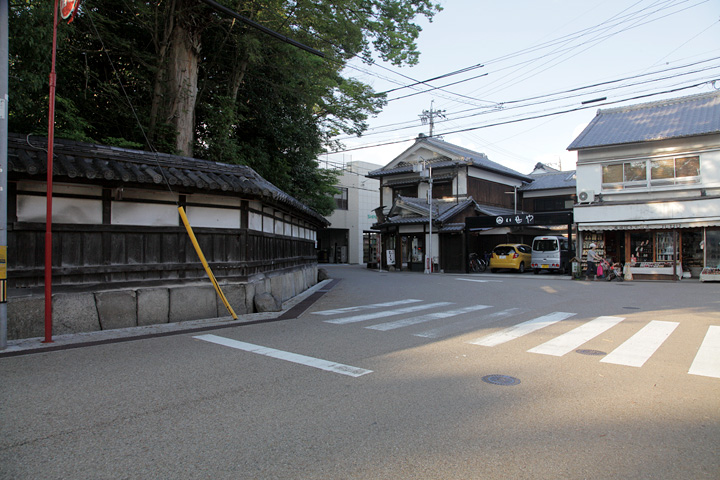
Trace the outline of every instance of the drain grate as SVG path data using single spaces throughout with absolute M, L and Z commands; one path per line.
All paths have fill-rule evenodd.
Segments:
M 520 384 L 520 380 L 511 376 L 496 374 L 481 377 L 483 381 L 494 385 L 508 386 L 512 386 Z
M 577 353 L 585 355 L 602 356 L 607 355 L 607 353 L 602 351 L 590 349 L 580 349 L 575 351 Z

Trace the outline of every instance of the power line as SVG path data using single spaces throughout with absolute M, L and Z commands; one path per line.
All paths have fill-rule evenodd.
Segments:
M 698 87 L 707 84 L 707 80 L 703 82 L 663 91 L 628 98 L 614 101 L 607 101 L 603 103 L 566 109 L 561 111 L 540 114 L 506 120 L 484 125 L 469 127 L 451 131 L 442 132 L 435 136 L 441 136 L 467 132 L 492 127 L 510 124 L 571 113 L 601 106 L 617 104 L 640 99 L 648 98 L 654 96 L 667 94 Z M 379 143 L 348 148 L 332 152 L 333 153 L 341 153 L 351 151 L 360 150 L 409 142 L 414 140 L 414 138 L 405 139 Z
M 686 68 L 720 60 L 720 56 L 704 60 L 667 68 L 647 73 L 624 77 L 603 82 L 598 82 L 591 84 L 550 93 L 519 99 L 503 101 L 498 103 L 504 111 L 532 106 L 547 103 L 557 102 L 593 93 L 604 93 L 614 90 L 640 85 L 657 82 L 703 72 L 719 68 L 720 65 L 714 65 L 686 72 L 677 73 L 659 78 L 653 78 L 643 81 L 625 84 L 610 88 L 594 90 L 590 92 L 584 92 L 594 88 L 665 73 L 673 72 Z M 363 136 L 376 135 L 386 133 L 390 133 L 410 128 L 417 127 L 415 119 L 403 122 L 397 122 L 392 124 L 375 127 L 369 130 L 374 130 L 406 125 L 405 127 L 367 133 Z M 478 108 L 472 108 L 447 114 L 449 120 L 459 120 L 493 112 L 499 110 L 485 110 L 478 113 Z M 338 138 L 339 141 L 355 138 L 351 136 Z M 456 116 L 468 112 L 477 112 L 461 116 Z

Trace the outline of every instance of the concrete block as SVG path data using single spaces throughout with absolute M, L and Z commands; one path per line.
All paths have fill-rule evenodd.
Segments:
M 53 334 L 58 335 L 74 333 L 97 331 L 101 330 L 96 306 L 94 293 L 89 292 L 87 293 L 73 293 L 53 295 Z
M 158 324 L 169 322 L 169 288 L 143 288 L 137 290 L 137 322 L 138 326 Z
M 25 297 L 9 298 L 7 306 L 7 336 L 8 340 L 13 340 L 27 338 L 44 337 L 44 296 L 37 297 Z
M 265 290 L 277 299 L 280 299 L 280 301 L 284 301 L 285 297 L 284 296 L 284 288 L 285 288 L 283 276 L 281 275 L 275 275 L 269 279 L 270 281 L 270 290 Z
M 217 306 L 216 293 L 213 286 L 198 285 L 196 286 L 185 286 L 170 289 L 170 310 L 169 319 L 170 323 L 192 320 L 204 319 L 217 317 Z
M 225 296 L 233 310 L 239 316 L 247 313 L 246 294 L 246 285 L 242 284 L 229 284 L 220 286 Z M 230 315 L 227 309 L 221 300 L 219 298 L 217 302 L 218 309 L 217 316 L 221 317 Z
M 100 326 L 102 330 L 107 330 L 137 326 L 137 303 L 136 292 L 131 290 L 119 291 L 95 292 L 95 299 Z
M 282 310 L 282 305 L 280 301 L 270 293 L 266 292 L 258 294 L 254 297 L 255 309 L 259 312 L 277 312 Z
M 293 280 L 294 290 L 293 297 L 303 292 L 307 287 L 305 284 L 305 276 L 303 270 L 298 270 L 293 273 Z
M 256 294 L 256 282 L 250 282 L 245 285 L 245 299 L 246 313 L 254 313 L 255 311 L 254 302 L 254 298 Z

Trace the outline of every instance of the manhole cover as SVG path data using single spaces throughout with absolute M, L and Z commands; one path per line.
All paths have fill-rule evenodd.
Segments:
M 482 377 L 483 381 L 494 385 L 509 386 L 513 386 L 521 383 L 519 379 L 510 376 L 504 375 L 495 374 L 493 375 L 489 375 Z
M 602 351 L 590 349 L 578 349 L 580 350 L 576 350 L 576 353 L 587 355 L 602 356 L 607 355 L 607 353 Z
M 639 307 L 626 306 L 621 308 L 626 309 L 633 309 L 638 310 L 641 308 Z

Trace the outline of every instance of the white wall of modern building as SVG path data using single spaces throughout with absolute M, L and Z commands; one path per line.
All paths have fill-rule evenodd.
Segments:
M 358 161 L 350 161 L 343 164 L 343 172 L 337 185 L 347 195 L 346 209 L 341 207 L 335 210 L 333 214 L 326 218 L 331 222 L 329 229 L 335 231 L 345 231 L 347 240 L 347 263 L 354 264 L 363 263 L 363 233 L 370 231 L 372 226 L 377 220 L 374 210 L 379 204 L 379 180 L 365 177 L 368 172 L 381 168 L 381 165 Z

